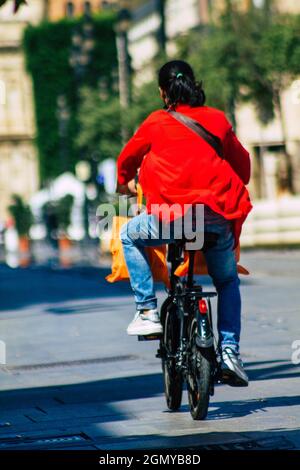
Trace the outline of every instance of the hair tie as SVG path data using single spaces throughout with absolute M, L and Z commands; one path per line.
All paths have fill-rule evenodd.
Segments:
M 178 78 L 183 77 L 183 73 L 177 73 L 176 78 Z

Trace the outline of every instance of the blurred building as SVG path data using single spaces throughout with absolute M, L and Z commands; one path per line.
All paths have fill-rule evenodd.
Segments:
M 237 110 L 237 134 L 252 156 L 252 177 L 249 187 L 252 198 L 256 201 L 254 210 L 249 218 L 244 231 L 243 245 L 300 243 L 300 138 L 299 133 L 300 111 L 300 76 L 283 93 L 281 99 L 283 117 L 282 122 L 278 115 L 269 125 L 265 126 L 258 120 L 254 107 L 249 104 L 240 105 Z M 135 85 L 139 85 L 154 78 L 151 62 L 165 48 L 170 57 L 176 56 L 176 40 L 179 36 L 208 23 L 216 19 L 226 6 L 228 0 L 185 0 L 183 5 L 182 0 L 147 0 L 132 12 L 132 22 L 128 32 L 128 47 L 135 73 Z M 279 175 L 286 162 L 286 150 L 292 159 L 294 189 L 297 195 L 291 196 L 279 186 Z M 282 13 L 300 13 L 300 1 L 290 0 L 272 0 L 272 8 Z M 268 7 L 271 0 L 230 0 L 243 10 Z M 164 6 L 163 16 L 161 8 L 162 2 Z M 282 135 L 285 128 L 286 140 Z M 164 38 L 165 44 L 161 43 Z
M 13 0 L 0 8 L 0 141 L 0 223 L 6 219 L 8 206 L 13 193 L 18 193 L 27 200 L 39 189 L 39 177 L 38 158 L 34 140 L 36 131 L 31 77 L 26 71 L 24 54 L 22 48 L 22 40 L 23 32 L 28 24 L 37 24 L 46 19 L 54 21 L 66 16 L 78 16 L 90 11 L 95 12 L 116 6 L 117 2 L 113 0 L 93 0 L 89 1 L 77 0 L 72 1 L 56 0 L 30 0 L 27 5 L 22 5 L 17 14 L 13 14 Z
M 132 12 L 132 21 L 128 34 L 128 46 L 133 68 L 135 72 L 135 84 L 138 85 L 149 80 L 153 77 L 153 69 L 150 64 L 160 51 L 165 47 L 170 57 L 176 55 L 176 40 L 179 36 L 208 23 L 219 15 L 226 6 L 228 0 L 185 0 L 184 7 L 181 0 L 148 0 Z M 278 194 L 276 173 L 281 164 L 284 157 L 284 142 L 281 121 L 277 118 L 266 127 L 259 122 L 252 106 L 247 104 L 239 107 L 237 113 L 237 131 L 242 141 L 249 149 L 253 157 L 253 176 L 250 189 L 254 198 L 275 198 Z M 300 95 L 300 81 L 296 80 L 284 93 L 282 97 L 282 104 L 287 137 L 286 148 L 292 157 L 294 170 L 294 184 L 296 192 L 300 195 L 300 146 L 299 131 L 300 109 L 299 105 Z M 282 12 L 300 13 L 300 3 L 293 0 L 274 0 L 273 7 Z M 269 0 L 231 0 L 242 9 L 247 9 L 251 7 L 264 8 Z M 161 7 L 164 2 L 164 15 L 162 15 Z M 165 44 L 162 44 L 162 38 L 165 38 Z
M 27 199 L 37 190 L 39 185 L 37 153 L 34 143 L 35 125 L 32 86 L 31 80 L 25 69 L 24 57 L 22 49 L 22 37 L 24 28 L 30 23 L 35 24 L 39 23 L 46 16 L 46 2 L 42 0 L 30 0 L 30 7 L 21 7 L 17 14 L 13 16 L 13 1 L 9 2 L 4 6 L 0 8 L 0 28 L 1 32 L 0 39 L 0 221 L 4 221 L 6 214 L 6 209 L 10 201 L 11 194 L 16 193 L 20 194 Z
M 230 0 L 233 5 L 237 6 L 243 10 L 246 10 L 252 7 L 262 8 L 269 5 L 272 3 L 272 7 L 281 12 L 288 13 L 299 13 L 300 9 L 300 5 L 298 0 Z M 212 15 L 214 15 L 223 10 L 226 5 L 227 0 L 208 0 L 209 7 Z
M 279 10 L 290 13 L 299 13 L 300 11 L 300 5 L 298 0 L 277 0 L 277 3 Z
M 51 21 L 56 21 L 64 17 L 70 17 L 83 15 L 85 13 L 96 13 L 100 10 L 111 8 L 117 6 L 118 1 L 114 0 L 92 0 L 88 1 L 80 0 L 74 0 L 70 1 L 64 0 L 47 0 L 48 19 Z
M 186 33 L 192 29 L 197 27 L 201 24 L 205 24 L 209 21 L 210 13 L 210 0 L 185 0 L 184 6 L 182 0 L 148 0 L 139 7 L 132 11 L 132 21 L 131 26 L 128 32 L 128 46 L 133 68 L 136 72 L 136 83 L 148 81 L 151 76 L 151 62 L 154 58 L 165 47 L 167 51 L 171 56 L 176 50 L 175 42 L 179 35 Z
M 262 199 L 273 200 L 283 195 L 278 185 L 278 174 L 286 156 L 284 152 L 285 149 L 291 155 L 293 170 L 293 181 L 296 194 L 300 194 L 300 140 L 299 131 L 300 111 L 300 76 L 283 93 L 281 97 L 282 110 L 283 114 L 283 124 L 278 116 L 269 124 L 265 126 L 258 121 L 255 110 L 251 104 L 243 105 L 239 107 L 237 115 L 237 131 L 242 141 L 246 144 L 250 151 L 252 156 L 252 169 L 253 175 L 250 187 L 253 197 L 257 199 Z M 273 0 L 273 8 L 282 13 L 300 14 L 300 2 L 293 0 Z M 263 7 L 268 0 L 248 0 L 248 4 L 252 3 L 258 7 Z M 284 132 L 287 139 L 284 139 Z

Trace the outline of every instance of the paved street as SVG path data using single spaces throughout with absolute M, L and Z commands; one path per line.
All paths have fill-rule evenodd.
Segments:
M 200 448 L 220 445 L 224 448 L 300 448 L 300 367 L 291 362 L 292 342 L 300 339 L 300 250 L 283 252 L 261 251 L 243 253 L 241 262 L 253 272 L 249 278 L 242 277 L 243 319 L 242 354 L 251 382 L 248 388 L 231 388 L 227 386 L 218 386 L 212 399 L 207 420 L 203 422 L 194 422 L 189 415 L 186 393 L 181 411 L 173 414 L 167 410 L 164 399 L 160 362 L 155 357 L 157 342 L 140 342 L 126 335 L 125 329 L 133 314 L 133 302 L 128 283 L 108 284 L 103 277 L 109 272 L 106 267 L 81 266 L 68 270 L 39 266 L 24 270 L 0 266 L 0 339 L 7 343 L 7 365 L 0 367 L 0 449 L 49 448 L 98 449 L 165 448 L 189 447 Z M 203 277 L 205 288 L 209 287 L 209 280 Z M 164 297 L 164 290 L 159 290 L 160 302 Z

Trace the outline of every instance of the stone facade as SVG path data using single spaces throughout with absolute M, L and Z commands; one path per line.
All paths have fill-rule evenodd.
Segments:
M 0 42 L 0 222 L 4 222 L 7 216 L 7 208 L 13 193 L 18 193 L 28 199 L 39 187 L 37 152 L 34 144 L 35 126 L 32 85 L 31 80 L 25 68 L 24 57 L 21 45 L 24 28 L 30 23 L 37 24 L 46 16 L 46 4 L 44 0 L 30 0 L 30 6 L 23 6 L 15 16 L 12 12 L 13 1 L 10 2 L 0 9 L 0 27 L 1 31 Z
M 257 118 L 255 111 L 252 106 L 247 104 L 239 107 L 236 114 L 237 122 L 237 133 L 243 143 L 250 151 L 252 158 L 252 167 L 253 171 L 250 186 L 251 195 L 255 199 L 271 199 L 282 195 L 282 190 L 278 186 L 279 174 L 285 164 L 284 141 L 281 123 L 278 116 L 267 126 L 263 126 Z M 132 64 L 135 71 L 135 84 L 139 85 L 153 77 L 153 70 L 150 64 L 159 50 L 157 35 L 161 22 L 156 0 L 150 0 L 133 13 L 133 22 L 128 34 L 129 52 L 132 58 Z M 217 17 L 224 8 L 226 4 L 225 0 L 215 0 L 211 2 L 207 0 L 186 0 L 183 11 L 181 0 L 166 0 L 165 7 L 165 24 L 167 40 L 167 50 L 171 56 L 176 54 L 176 39 L 180 34 L 185 33 L 201 24 L 204 24 Z M 299 131 L 300 111 L 300 80 L 295 80 L 285 91 L 282 96 L 283 121 L 286 132 L 286 149 L 292 159 L 295 192 L 300 195 L 300 144 Z M 300 13 L 300 3 L 293 0 L 276 0 L 274 7 L 280 12 Z M 263 7 L 264 0 L 231 0 L 238 2 L 239 7 L 245 10 L 254 4 L 258 7 Z

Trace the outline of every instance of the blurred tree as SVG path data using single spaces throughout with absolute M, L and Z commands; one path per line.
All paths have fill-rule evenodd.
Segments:
M 14 10 L 13 10 L 15 14 L 17 12 L 21 5 L 27 4 L 27 1 L 25 0 L 14 0 Z M 10 0 L 0 0 L 0 7 L 2 6 Z
M 282 188 L 294 192 L 292 159 L 287 150 L 287 134 L 286 123 L 282 107 L 282 94 L 300 72 L 300 15 L 295 15 L 271 15 L 255 10 L 240 18 L 237 35 L 244 38 L 239 44 L 241 60 L 245 65 L 246 74 L 243 78 L 244 88 L 244 94 L 243 99 L 251 101 L 256 107 L 258 117 L 263 124 L 267 124 L 277 115 L 281 126 L 283 141 L 283 149 L 285 160 L 279 182 Z
M 121 111 L 118 97 L 102 96 L 99 90 L 86 87 L 81 90 L 81 98 L 78 112 L 79 130 L 76 140 L 77 149 L 84 155 L 90 155 L 95 151 L 99 152 L 101 160 L 108 158 L 116 158 L 122 147 L 121 120 Z M 158 86 L 154 80 L 135 89 L 132 96 L 132 101 L 130 106 L 124 114 L 123 121 L 131 136 L 136 129 L 151 112 L 162 107 L 162 103 L 159 97 Z
M 139 125 L 143 122 L 150 113 L 158 109 L 162 108 L 163 105 L 159 95 L 158 86 L 156 78 L 151 81 L 144 84 L 133 90 L 132 101 L 129 112 L 126 116 L 127 124 L 133 133 Z
M 98 89 L 94 89 L 89 87 L 83 87 L 80 93 L 80 103 L 78 111 L 79 132 L 75 141 L 77 147 L 81 154 L 88 157 L 95 151 L 99 152 L 101 161 L 107 158 L 115 158 L 118 154 L 122 146 L 121 132 L 120 107 L 118 97 L 107 96 L 103 97 Z
M 108 95 L 114 96 L 118 93 L 114 90 L 115 76 L 117 68 L 117 58 L 113 26 L 115 19 L 115 14 L 107 12 L 93 17 L 93 32 L 94 46 L 92 52 L 92 58 L 80 83 L 76 78 L 70 64 L 70 54 L 72 49 L 71 38 L 75 28 L 81 28 L 82 18 L 70 19 L 64 19 L 55 23 L 45 22 L 37 26 L 27 26 L 24 37 L 24 45 L 27 67 L 33 78 L 33 82 L 37 128 L 37 145 L 39 153 L 40 173 L 41 182 L 44 183 L 60 174 L 62 165 L 60 161 L 61 149 L 61 140 L 59 134 L 59 120 L 57 104 L 59 96 L 64 96 L 69 114 L 69 118 L 66 124 L 64 147 L 68 153 L 65 166 L 67 171 L 74 171 L 75 164 L 83 158 L 74 142 L 79 130 L 79 124 L 77 116 L 80 92 L 80 87 L 85 85 L 96 89 L 100 79 L 105 84 Z
M 285 120 L 282 112 L 281 97 L 283 92 L 300 72 L 300 15 L 280 15 L 268 9 L 253 8 L 246 12 L 241 12 L 233 6 L 232 2 L 228 1 L 226 10 L 216 23 L 190 34 L 179 41 L 179 47 L 180 55 L 191 63 L 195 70 L 197 76 L 203 80 L 208 104 L 226 110 L 235 128 L 235 109 L 238 102 L 251 101 L 255 106 L 259 120 L 265 125 L 274 118 L 276 112 L 281 123 L 286 159 L 286 186 L 293 193 L 292 170 L 291 158 L 286 150 L 287 133 L 285 127 Z
M 225 110 L 228 114 L 234 129 L 236 125 L 235 111 L 236 105 L 240 98 L 240 87 L 246 72 L 244 65 L 240 60 L 239 42 L 236 35 L 235 26 L 239 13 L 231 3 L 227 2 L 225 10 L 220 17 L 218 23 L 200 27 L 198 31 L 193 32 L 179 40 L 179 55 L 192 64 L 196 75 L 202 81 L 207 98 L 207 102 L 212 106 Z

